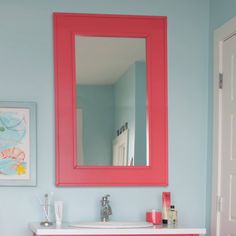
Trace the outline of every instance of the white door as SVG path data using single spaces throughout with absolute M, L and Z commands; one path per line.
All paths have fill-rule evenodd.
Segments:
M 128 161 L 127 159 L 128 153 L 128 129 L 127 129 L 124 131 L 118 136 L 113 140 L 113 166 L 126 166 Z
M 222 63 L 223 85 L 221 91 L 221 109 L 219 123 L 221 137 L 220 138 L 220 169 L 221 167 L 220 174 L 221 173 L 219 181 L 220 188 L 221 204 L 219 211 L 219 226 L 218 230 L 220 236 L 236 236 L 236 37 L 235 35 L 223 41 L 222 52 L 221 56 L 222 58 Z

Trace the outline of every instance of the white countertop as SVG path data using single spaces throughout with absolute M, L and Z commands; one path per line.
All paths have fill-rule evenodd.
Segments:
M 52 226 L 47 227 L 43 227 L 38 223 L 34 222 L 29 224 L 29 226 L 32 232 L 33 232 L 37 235 L 129 235 L 127 234 L 134 235 L 132 234 L 139 235 L 154 235 L 177 234 L 197 234 L 202 235 L 206 234 L 206 230 L 205 228 L 201 228 L 187 227 L 177 226 L 173 227 L 169 226 L 164 227 L 160 225 L 161 226 L 154 226 L 150 228 L 140 228 L 118 229 L 107 229 L 101 228 L 97 229 L 85 228 L 77 228 L 70 226 L 73 223 L 64 223 L 62 226 L 58 227 L 54 225 Z

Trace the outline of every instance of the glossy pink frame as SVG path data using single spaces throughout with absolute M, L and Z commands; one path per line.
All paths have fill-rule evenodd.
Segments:
M 138 16 L 116 15 L 84 14 L 68 13 L 54 13 L 54 51 L 55 73 L 55 105 L 56 139 L 56 185 L 61 186 L 164 186 L 168 184 L 168 137 L 167 94 L 167 18 L 160 16 Z M 75 60 L 75 44 L 74 42 L 76 34 L 90 36 L 136 37 L 141 37 L 146 38 L 147 64 L 147 98 L 148 110 L 147 114 L 149 137 L 149 166 L 123 167 L 111 167 L 103 166 L 99 167 L 83 166 L 78 166 L 76 162 L 76 115 Z

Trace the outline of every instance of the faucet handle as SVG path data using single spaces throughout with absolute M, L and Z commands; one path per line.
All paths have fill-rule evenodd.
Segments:
M 108 202 L 108 199 L 110 196 L 111 195 L 107 194 L 103 196 L 101 201 L 104 202 L 102 201 Z

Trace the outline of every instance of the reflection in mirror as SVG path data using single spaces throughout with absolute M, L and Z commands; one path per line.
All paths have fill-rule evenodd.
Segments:
M 147 152 L 147 147 L 146 102 L 146 44 L 144 38 L 125 38 L 103 37 L 90 37 L 77 35 L 75 38 L 76 76 L 76 81 L 77 85 L 76 90 L 77 124 L 77 164 L 81 166 L 148 166 L 149 162 Z

